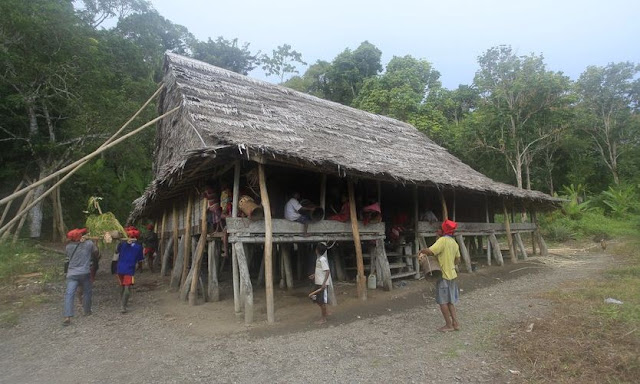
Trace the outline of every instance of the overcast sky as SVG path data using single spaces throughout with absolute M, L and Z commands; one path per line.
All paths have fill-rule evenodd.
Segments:
M 477 69 L 477 57 L 490 47 L 502 44 L 511 45 L 519 54 L 542 53 L 549 68 L 558 71 L 562 71 L 575 80 L 588 65 L 605 65 L 610 62 L 629 61 L 640 63 L 640 0 L 414 0 L 367 0 L 295 0 L 152 0 L 154 7 L 165 17 L 175 23 L 184 25 L 201 40 L 211 37 L 237 38 L 242 42 L 249 42 L 251 51 L 268 52 L 286 42 L 302 53 L 305 62 L 312 63 L 319 59 L 330 61 L 346 47 L 353 49 L 367 39 L 383 52 L 383 66 L 394 56 L 410 55 L 430 61 L 439 72 L 444 86 L 452 89 L 461 84 L 470 84 Z M 261 70 L 255 70 L 250 76 L 265 78 Z

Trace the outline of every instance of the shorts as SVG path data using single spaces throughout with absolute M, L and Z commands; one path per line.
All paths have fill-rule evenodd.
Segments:
M 439 304 L 457 304 L 459 300 L 459 289 L 458 284 L 456 279 L 448 280 L 441 278 L 436 282 L 436 302 Z
M 303 224 L 307 224 L 311 222 L 311 219 L 308 217 L 304 215 L 301 215 L 301 216 L 294 220 L 294 222 L 297 222 Z
M 134 285 L 134 276 L 130 275 L 117 274 L 118 278 L 118 279 L 121 286 L 129 286 Z
M 325 304 L 327 304 L 327 291 L 326 287 L 314 295 L 316 299 L 312 300 L 316 303 L 320 305 Z M 315 285 L 315 290 L 317 290 L 321 288 L 323 286 L 319 285 Z

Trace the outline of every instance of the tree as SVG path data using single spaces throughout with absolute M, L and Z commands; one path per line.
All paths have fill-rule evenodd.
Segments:
M 87 23 L 96 28 L 102 24 L 106 20 L 116 17 L 120 20 L 133 13 L 142 13 L 147 12 L 152 9 L 150 2 L 146 0 L 80 0 L 79 2 L 83 5 L 82 9 L 78 10 L 78 15 Z
M 630 150 L 638 145 L 640 137 L 638 120 L 634 110 L 638 106 L 637 102 L 639 81 L 634 81 L 634 77 L 640 72 L 640 67 L 628 62 L 609 64 L 605 67 L 589 66 L 576 82 L 576 88 L 580 98 L 578 106 L 580 113 L 580 129 L 589 135 L 604 163 L 611 173 L 615 184 L 620 184 L 619 158 Z
M 261 62 L 265 71 L 267 76 L 275 75 L 279 77 L 280 83 L 284 83 L 284 79 L 287 74 L 297 74 L 299 73 L 295 63 L 306 65 L 308 64 L 302 60 L 302 54 L 292 49 L 291 45 L 285 44 L 272 51 L 271 57 L 265 54 L 261 55 Z
M 259 58 L 260 52 L 252 54 L 249 49 L 249 43 L 244 43 L 241 48 L 238 44 L 238 39 L 227 40 L 220 36 L 215 41 L 210 38 L 205 42 L 197 41 L 192 45 L 192 54 L 194 58 L 222 68 L 246 75 L 260 63 Z
M 480 69 L 476 72 L 474 83 L 483 97 L 478 109 L 478 117 L 484 118 L 482 123 L 475 126 L 476 144 L 477 148 L 494 150 L 502 155 L 515 176 L 517 186 L 523 189 L 523 167 L 528 176 L 536 146 L 540 146 L 556 134 L 559 127 L 552 124 L 546 124 L 538 118 L 544 114 L 548 114 L 566 107 L 568 100 L 566 96 L 570 85 L 569 79 L 561 73 L 547 70 L 542 55 L 517 56 L 509 46 L 498 46 L 490 49 L 478 58 Z
M 440 75 L 438 71 L 434 70 L 428 61 L 414 58 L 408 55 L 403 57 L 393 57 L 387 65 L 385 73 L 377 77 L 371 77 L 367 79 L 357 97 L 353 102 L 353 106 L 375 113 L 392 117 L 404 121 L 408 121 L 412 115 L 416 114 L 427 99 L 433 90 L 441 87 L 439 80 Z
M 317 62 L 308 67 L 308 68 L 302 76 L 294 76 L 285 82 L 283 85 L 301 92 L 305 92 L 321 98 L 329 99 L 330 95 L 329 85 L 327 75 L 327 74 L 331 66 L 330 62 L 319 60 Z

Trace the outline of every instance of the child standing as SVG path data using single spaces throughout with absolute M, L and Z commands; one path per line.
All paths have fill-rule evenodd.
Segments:
M 118 244 L 117 253 L 119 254 L 117 264 L 117 274 L 121 288 L 121 313 L 126 313 L 128 301 L 131 294 L 131 287 L 134 283 L 134 278 L 136 263 L 144 260 L 142 247 L 137 241 L 141 232 L 131 225 L 125 229 L 128 239 Z
M 332 283 L 330 270 L 327 255 L 327 245 L 324 243 L 319 243 L 316 247 L 316 262 L 315 273 L 309 276 L 309 278 L 314 280 L 315 286 L 315 290 L 310 293 L 309 296 L 321 309 L 321 319 L 316 323 L 321 324 L 326 323 L 327 318 L 328 289 Z

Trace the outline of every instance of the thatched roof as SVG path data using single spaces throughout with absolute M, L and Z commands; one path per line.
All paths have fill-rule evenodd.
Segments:
M 165 198 L 163 190 L 170 190 L 168 184 L 178 182 L 187 164 L 200 162 L 202 153 L 248 158 L 248 154 L 261 154 L 268 159 L 285 162 L 290 161 L 309 168 L 337 174 L 436 186 L 447 189 L 459 189 L 480 193 L 548 203 L 555 200 L 544 193 L 524 190 L 491 180 L 462 162 L 412 126 L 394 119 L 366 112 L 232 72 L 195 60 L 167 52 L 164 65 L 166 89 L 159 108 L 163 112 L 178 105 L 182 106 L 180 112 L 172 117 L 171 121 L 159 124 L 156 144 L 155 179 L 141 198 L 136 200 L 133 219 L 148 210 L 157 198 Z

